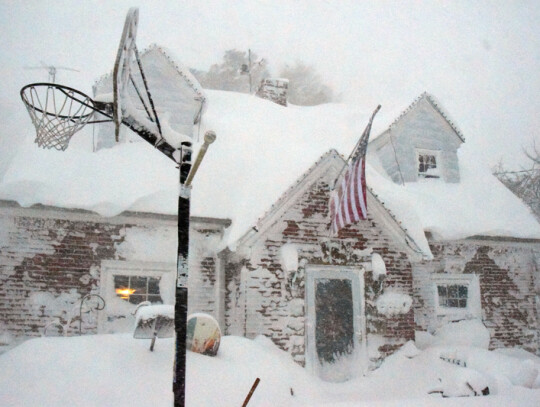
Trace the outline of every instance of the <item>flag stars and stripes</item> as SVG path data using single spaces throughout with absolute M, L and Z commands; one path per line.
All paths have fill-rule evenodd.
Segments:
M 332 191 L 330 201 L 331 233 L 335 235 L 343 228 L 348 225 L 367 219 L 367 199 L 366 188 L 365 165 L 367 147 L 373 118 L 380 108 L 379 105 L 374 112 L 355 149 L 351 155 L 347 168 L 340 182 L 335 183 L 340 186 Z

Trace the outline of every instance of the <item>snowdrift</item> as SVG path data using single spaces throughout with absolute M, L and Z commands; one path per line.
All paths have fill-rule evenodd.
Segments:
M 521 362 L 523 358 L 534 359 L 533 355 L 511 350 L 506 354 L 490 351 L 493 374 L 487 375 L 440 359 L 441 347 L 435 347 L 419 352 L 411 342 L 395 354 L 387 358 L 380 368 L 363 377 L 339 384 L 322 382 L 294 363 L 287 353 L 278 349 L 268 338 L 260 337 L 253 340 L 226 335 L 223 339 L 217 358 L 188 352 L 187 357 L 186 397 L 188 407 L 227 406 L 240 406 L 256 378 L 261 380 L 250 402 L 249 407 L 273 406 L 341 406 L 447 406 L 536 406 L 540 396 L 540 390 L 516 386 L 503 376 L 495 372 L 508 358 Z M 128 335 L 117 334 L 65 338 L 59 337 L 41 338 L 30 340 L 0 356 L 0 398 L 3 406 L 125 406 L 172 406 L 172 370 L 174 341 L 170 339 L 159 340 L 154 353 L 148 350 L 149 340 L 137 340 Z M 433 390 L 444 389 L 447 395 L 464 395 L 471 390 L 463 384 L 464 378 L 478 388 L 487 382 L 491 391 L 489 396 L 444 398 L 439 394 L 427 394 Z

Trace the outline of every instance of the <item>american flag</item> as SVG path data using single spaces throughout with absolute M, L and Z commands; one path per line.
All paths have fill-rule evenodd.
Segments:
M 359 221 L 367 219 L 367 203 L 366 188 L 365 165 L 367 146 L 372 124 L 374 117 L 379 110 L 381 106 L 379 105 L 372 115 L 366 128 L 349 159 L 349 164 L 340 182 L 339 176 L 335 183 L 340 185 L 332 191 L 330 199 L 331 233 L 335 236 L 343 227 Z

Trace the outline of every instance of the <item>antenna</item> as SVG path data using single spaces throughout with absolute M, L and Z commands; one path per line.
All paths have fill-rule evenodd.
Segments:
M 65 70 L 69 71 L 80 72 L 79 70 L 73 68 L 62 66 L 48 65 L 42 61 L 40 61 L 41 66 L 28 67 L 28 66 L 23 68 L 26 69 L 44 69 L 48 70 L 49 77 L 48 80 L 51 83 L 55 83 L 56 74 L 57 70 Z

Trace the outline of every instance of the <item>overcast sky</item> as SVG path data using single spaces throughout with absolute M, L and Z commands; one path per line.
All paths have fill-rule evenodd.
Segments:
M 34 131 L 19 96 L 19 90 L 24 84 L 48 80 L 47 70 L 24 69 L 44 63 L 75 68 L 81 72 L 58 71 L 57 82 L 90 93 L 95 80 L 112 69 L 126 13 L 131 6 L 139 6 L 140 12 L 137 45 L 142 49 L 154 42 L 173 50 L 184 65 L 204 70 L 219 60 L 225 50 L 235 48 L 242 50 L 250 48 L 270 62 L 270 69 L 276 72 L 284 64 L 300 60 L 316 67 L 322 77 L 342 98 L 343 102 L 356 104 L 363 110 L 371 110 L 380 102 L 384 111 L 399 113 L 425 90 L 434 95 L 463 132 L 468 143 L 474 143 L 492 165 L 502 157 L 507 165 L 515 167 L 517 161 L 522 162 L 522 147 L 531 145 L 535 137 L 539 141 L 540 113 L 540 3 L 536 1 L 294 1 L 265 0 L 253 1 L 118 1 L 16 1 L 0 0 L 0 71 L 3 78 L 0 96 L 0 176 L 21 139 L 32 136 Z

